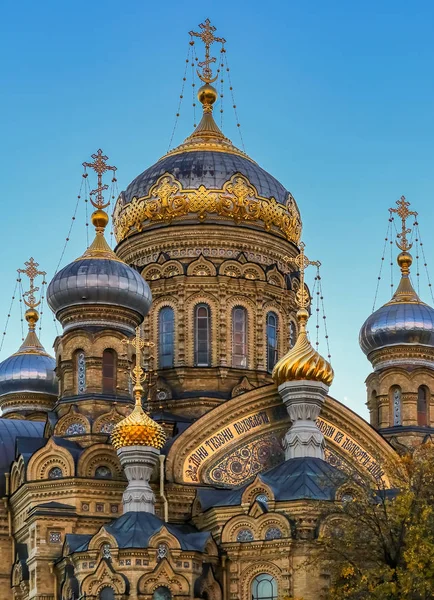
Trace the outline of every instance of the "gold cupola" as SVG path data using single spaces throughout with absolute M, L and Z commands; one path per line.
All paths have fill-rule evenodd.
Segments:
M 132 371 L 131 375 L 134 382 L 133 392 L 135 399 L 135 406 L 131 414 L 119 422 L 113 429 L 111 437 L 111 442 L 116 450 L 133 446 L 145 446 L 160 450 L 164 445 L 166 441 L 166 436 L 163 427 L 153 420 L 150 416 L 146 414 L 142 407 L 142 397 L 144 392 L 142 383 L 145 379 L 146 375 L 141 366 L 141 360 L 142 350 L 146 343 L 140 334 L 139 326 L 136 330 L 136 337 L 132 340 L 125 340 L 126 343 L 134 347 L 136 358 L 136 364 Z
M 299 324 L 299 333 L 295 345 L 290 349 L 288 353 L 279 360 L 273 369 L 272 376 L 278 386 L 286 382 L 301 380 L 312 380 L 321 382 L 330 387 L 334 377 L 334 373 L 330 363 L 319 354 L 312 346 L 307 336 L 306 326 L 309 316 L 308 311 L 304 308 L 300 308 L 297 313 L 297 317 Z
M 300 245 L 300 253 L 297 257 L 288 259 L 288 262 L 292 262 L 298 267 L 300 275 L 300 285 L 296 294 L 296 298 L 299 308 L 296 316 L 299 324 L 299 332 L 295 345 L 278 361 L 273 370 L 272 377 L 278 386 L 287 382 L 296 381 L 308 380 L 321 382 L 330 387 L 334 377 L 334 373 L 330 363 L 319 354 L 312 346 L 308 338 L 306 327 L 309 316 L 307 308 L 310 302 L 309 297 L 305 290 L 304 277 L 304 272 L 307 266 L 311 265 L 319 267 L 321 263 L 308 260 L 304 252 L 305 246 L 303 242 Z

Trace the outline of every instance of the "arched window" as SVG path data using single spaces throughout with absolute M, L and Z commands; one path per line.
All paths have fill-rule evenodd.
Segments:
M 164 306 L 160 311 L 158 320 L 159 326 L 159 368 L 169 368 L 173 367 L 174 361 L 174 309 L 168 306 Z
M 170 590 L 166 587 L 165 586 L 161 586 L 157 588 L 156 588 L 153 594 L 152 599 L 153 600 L 172 600 L 172 594 Z
M 48 474 L 48 478 L 51 479 L 58 479 L 63 477 L 63 473 L 61 468 L 59 467 L 55 467 L 51 468 Z
M 115 394 L 116 388 L 116 354 L 112 349 L 107 349 L 103 351 L 102 370 L 102 389 L 103 393 L 111 394 Z
M 392 399 L 393 421 L 393 426 L 397 426 L 401 425 L 401 390 L 398 386 L 392 387 Z
M 291 348 L 295 345 L 297 337 L 297 332 L 295 323 L 292 321 L 290 321 L 289 328 L 289 347 Z
M 210 325 L 210 307 L 206 304 L 198 304 L 195 308 L 194 322 L 195 350 L 195 366 L 200 366 L 205 367 L 210 366 L 211 362 L 210 357 L 210 334 L 211 330 Z
M 266 327 L 267 355 L 267 368 L 268 372 L 272 371 L 277 361 L 277 338 L 278 318 L 275 312 L 269 312 L 267 315 Z
M 254 540 L 253 532 L 249 529 L 242 529 L 238 531 L 236 541 L 239 542 L 243 543 L 250 542 Z
M 282 531 L 277 527 L 271 527 L 266 531 L 265 536 L 265 540 L 270 540 L 281 539 L 282 537 Z
M 104 479 L 108 479 L 112 477 L 112 473 L 110 469 L 106 466 L 105 465 L 101 465 L 96 468 L 95 473 L 95 477 L 98 478 Z
M 232 313 L 232 363 L 233 367 L 247 368 L 247 312 L 245 308 L 238 306 L 233 308 Z
M 417 411 L 417 418 L 419 426 L 428 426 L 427 404 L 428 405 L 427 399 L 428 401 L 428 392 L 426 386 L 421 386 L 418 388 Z
M 100 591 L 99 596 L 99 600 L 115 600 L 114 590 L 110 587 L 105 587 Z
M 76 394 L 84 394 L 86 390 L 86 368 L 85 355 L 83 350 L 78 350 L 75 355 L 75 361 L 76 383 Z
M 275 578 L 268 574 L 261 574 L 256 576 L 252 583 L 252 589 L 251 587 L 252 596 L 252 600 L 277 600 L 278 597 L 277 592 L 277 582 Z

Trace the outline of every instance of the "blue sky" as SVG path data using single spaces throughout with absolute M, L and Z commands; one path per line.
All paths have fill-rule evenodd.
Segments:
M 117 166 L 120 189 L 166 152 L 174 122 L 190 31 L 208 16 L 227 40 L 227 51 L 246 151 L 293 193 L 301 209 L 308 256 L 323 263 L 323 282 L 335 378 L 331 394 L 366 416 L 364 380 L 371 368 L 358 347 L 358 329 L 371 311 L 387 222 L 387 210 L 404 193 L 419 213 L 429 267 L 432 262 L 434 242 L 430 235 L 434 214 L 434 103 L 434 5 L 430 2 L 379 1 L 237 1 L 152 3 L 136 0 L 14 2 L 7 0 L 1 6 L 0 32 L 2 92 L 0 96 L 1 165 L 3 193 L 0 229 L 2 242 L 0 316 L 0 329 L 7 314 L 17 269 L 32 255 L 52 277 L 67 234 L 81 180 L 81 164 L 100 146 Z M 82 254 L 86 244 L 84 211 L 79 210 L 63 264 Z M 15 351 L 21 340 L 20 315 L 16 304 L 0 359 Z M 178 144 L 192 128 L 191 95 L 188 89 L 174 141 Z M 238 134 L 231 110 L 224 113 L 224 132 L 238 144 Z M 42 338 L 49 349 L 56 330 L 46 310 Z M 378 298 L 386 302 L 390 293 L 386 277 Z M 422 298 L 429 301 L 426 285 L 422 282 Z

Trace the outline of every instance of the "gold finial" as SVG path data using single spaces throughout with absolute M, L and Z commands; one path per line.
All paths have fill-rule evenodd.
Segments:
M 212 71 L 210 65 L 216 62 L 216 57 L 210 57 L 210 47 L 215 42 L 219 42 L 224 46 L 226 39 L 214 36 L 216 29 L 211 23 L 209 19 L 207 18 L 204 23 L 199 25 L 201 31 L 199 32 L 189 31 L 190 36 L 200 38 L 205 45 L 205 60 L 197 64 L 202 69 L 202 73 L 197 71 L 200 79 L 206 84 L 210 84 L 217 80 L 218 74 L 213 78 Z
M 393 207 L 389 209 L 390 214 L 395 213 L 401 218 L 402 226 L 401 233 L 397 233 L 397 237 L 400 242 L 396 241 L 398 248 L 404 252 L 407 252 L 413 245 L 407 241 L 407 234 L 411 233 L 411 229 L 406 229 L 406 221 L 409 216 L 413 216 L 417 217 L 417 212 L 408 210 L 410 203 L 406 200 L 404 196 L 401 196 L 400 200 L 396 201 L 398 208 L 394 209 Z
M 90 157 L 94 159 L 94 163 L 84 162 L 83 165 L 86 169 L 88 167 L 93 169 L 98 174 L 98 187 L 90 192 L 90 199 L 93 206 L 98 209 L 101 210 L 109 206 L 110 202 L 104 204 L 103 191 L 108 190 L 108 185 L 102 183 L 102 177 L 105 172 L 110 170 L 116 173 L 117 167 L 108 165 L 106 163 L 108 157 L 104 155 L 101 149 L 99 149 L 96 154 L 92 154 Z M 96 201 L 93 200 L 92 196 L 96 196 Z
M 319 381 L 328 386 L 333 382 L 334 373 L 330 363 L 321 356 L 311 345 L 307 336 L 306 326 L 309 318 L 308 307 L 310 303 L 310 299 L 305 287 L 305 269 L 311 265 L 320 267 L 321 263 L 317 261 L 310 261 L 304 253 L 305 244 L 301 241 L 300 252 L 295 258 L 286 257 L 285 261 L 294 264 L 298 267 L 300 276 L 300 285 L 295 297 L 299 308 L 296 314 L 299 325 L 299 332 L 295 345 L 276 364 L 271 375 L 278 386 L 288 381 L 310 380 Z
M 131 346 L 135 351 L 136 361 L 131 373 L 134 384 L 133 390 L 135 401 L 135 407 L 131 414 L 116 425 L 113 430 L 111 438 L 113 446 L 117 449 L 128 446 L 140 445 L 153 447 L 160 450 L 165 444 L 166 438 L 163 428 L 148 415 L 144 411 L 142 407 L 142 398 L 144 391 L 142 383 L 147 379 L 147 373 L 141 368 L 143 347 L 150 347 L 154 345 L 152 342 L 147 342 L 141 335 L 139 326 L 136 330 L 136 336 L 132 340 L 126 339 L 123 341 L 126 346 Z
M 25 313 L 25 317 L 29 325 L 29 329 L 34 330 L 35 325 L 39 318 L 39 314 L 36 309 L 40 304 L 41 300 L 37 301 L 35 295 L 35 294 L 40 288 L 34 285 L 35 278 L 39 275 L 45 278 L 46 272 L 38 270 L 39 264 L 31 257 L 28 261 L 24 263 L 26 268 L 24 269 L 18 269 L 18 275 L 22 273 L 27 275 L 29 279 L 29 290 L 23 293 L 23 298 L 24 302 L 28 308 Z

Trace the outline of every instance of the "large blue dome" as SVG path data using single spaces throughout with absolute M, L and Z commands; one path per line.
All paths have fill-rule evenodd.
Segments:
M 287 201 L 289 193 L 280 182 L 249 158 L 240 154 L 221 151 L 204 150 L 188 151 L 167 155 L 135 178 L 121 194 L 119 201 L 123 206 L 135 197 L 140 198 L 148 195 L 151 188 L 163 174 L 170 173 L 180 182 L 185 189 L 196 189 L 202 185 L 209 189 L 221 189 L 226 182 L 235 174 L 240 173 L 249 179 L 260 195 L 266 198 L 274 197 L 279 203 L 283 204 Z

